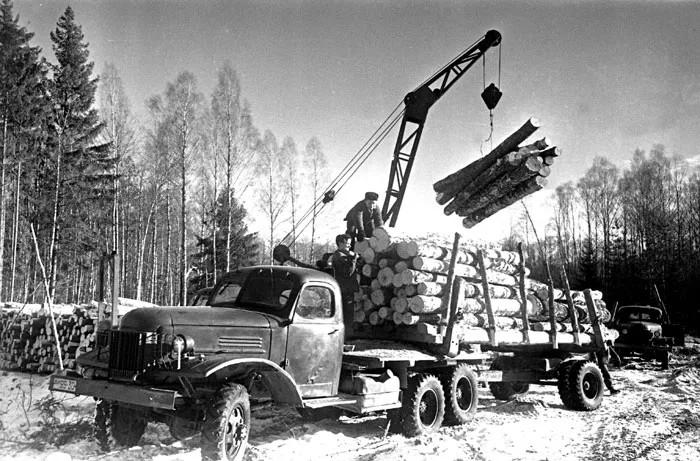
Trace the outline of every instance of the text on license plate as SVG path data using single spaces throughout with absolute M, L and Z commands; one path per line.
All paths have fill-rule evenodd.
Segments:
M 53 386 L 52 386 L 54 390 L 70 392 L 75 392 L 76 388 L 77 381 L 68 379 L 55 377 L 53 381 Z

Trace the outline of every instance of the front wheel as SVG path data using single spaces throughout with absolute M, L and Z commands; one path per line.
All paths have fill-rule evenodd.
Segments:
M 418 374 L 409 380 L 407 389 L 404 395 L 401 415 L 402 421 L 403 433 L 410 437 L 432 433 L 441 427 L 445 412 L 445 398 L 442 386 L 437 377 L 431 374 Z
M 201 457 L 203 461 L 241 461 L 246 451 L 250 424 L 250 406 L 248 394 L 244 386 L 232 383 L 224 385 L 218 390 L 207 407 L 205 419 L 201 433 Z
M 443 376 L 443 388 L 446 403 L 445 408 L 445 421 L 450 424 L 464 424 L 472 419 L 477 409 L 478 401 L 478 388 L 476 376 L 472 370 L 465 364 L 460 364 L 452 369 Z
M 120 406 L 117 404 L 109 401 L 99 400 L 96 405 L 95 409 L 94 424 L 94 436 L 101 449 L 105 451 L 109 451 L 119 446 L 123 446 L 130 447 L 138 444 L 146 429 L 148 421 L 143 414 L 133 409 Z

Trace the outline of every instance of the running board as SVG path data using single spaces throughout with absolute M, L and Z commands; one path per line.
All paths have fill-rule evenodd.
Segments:
M 340 393 L 336 396 L 312 399 L 304 401 L 304 407 L 315 409 L 326 407 L 338 407 L 359 414 L 401 407 L 400 395 L 400 391 L 386 392 L 373 394 L 359 395 Z

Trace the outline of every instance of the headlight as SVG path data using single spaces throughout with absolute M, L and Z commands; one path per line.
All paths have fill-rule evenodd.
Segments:
M 661 332 L 658 330 L 654 332 L 654 337 L 658 338 L 659 337 L 661 336 Z
M 176 354 L 182 354 L 192 352 L 194 351 L 194 340 L 190 337 L 183 335 L 175 336 L 171 344 L 172 352 Z
M 626 334 L 628 333 L 628 329 L 627 328 L 623 328 L 621 331 L 622 334 Z

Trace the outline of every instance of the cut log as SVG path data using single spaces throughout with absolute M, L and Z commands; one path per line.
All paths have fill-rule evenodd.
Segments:
M 390 267 L 386 267 L 379 270 L 377 274 L 377 278 L 376 279 L 380 285 L 380 286 L 387 287 L 392 285 L 394 277 L 394 272 Z
M 417 284 L 421 282 L 433 282 L 446 283 L 446 276 L 428 272 L 421 271 L 413 269 L 406 269 L 401 273 L 403 284 L 407 285 L 410 284 Z
M 445 292 L 446 288 L 446 284 L 442 283 L 434 282 L 421 282 L 416 285 L 408 285 L 416 287 L 416 294 L 420 295 L 437 296 L 442 296 Z
M 383 306 L 388 305 L 389 301 L 391 298 L 391 291 L 385 288 L 381 289 L 372 291 L 370 297 L 373 304 L 379 306 Z
M 463 227 L 470 228 L 504 208 L 529 195 L 543 188 L 546 184 L 546 179 L 539 176 L 535 176 L 527 181 L 520 184 L 503 196 L 483 208 L 476 211 L 463 218 Z
M 418 314 L 423 313 L 435 313 L 443 310 L 444 306 L 442 298 L 438 297 L 418 295 L 408 299 L 408 306 L 410 311 Z
M 540 127 L 539 122 L 536 118 L 531 118 L 522 126 L 517 131 L 512 134 L 487 155 L 475 161 L 458 171 L 433 184 L 434 191 L 438 193 L 436 199 L 439 204 L 443 205 L 449 202 L 464 186 L 472 181 L 479 176 L 499 158 L 516 149 L 518 145 L 526 139 Z
M 445 208 L 445 214 L 450 214 L 455 211 L 459 216 L 466 216 L 484 207 L 505 195 L 520 184 L 538 175 L 538 173 L 542 168 L 541 160 L 536 156 L 529 156 L 520 165 L 496 178 L 485 187 L 472 194 L 464 194 L 461 192 L 456 196 L 454 201 Z
M 538 155 L 532 154 L 518 158 L 517 153 L 513 152 L 502 158 L 498 161 L 472 182 L 466 185 L 443 210 L 446 215 L 450 215 L 456 211 L 461 209 L 473 207 L 472 211 L 480 208 L 494 199 L 502 195 L 516 185 L 539 173 L 544 167 L 542 160 Z

